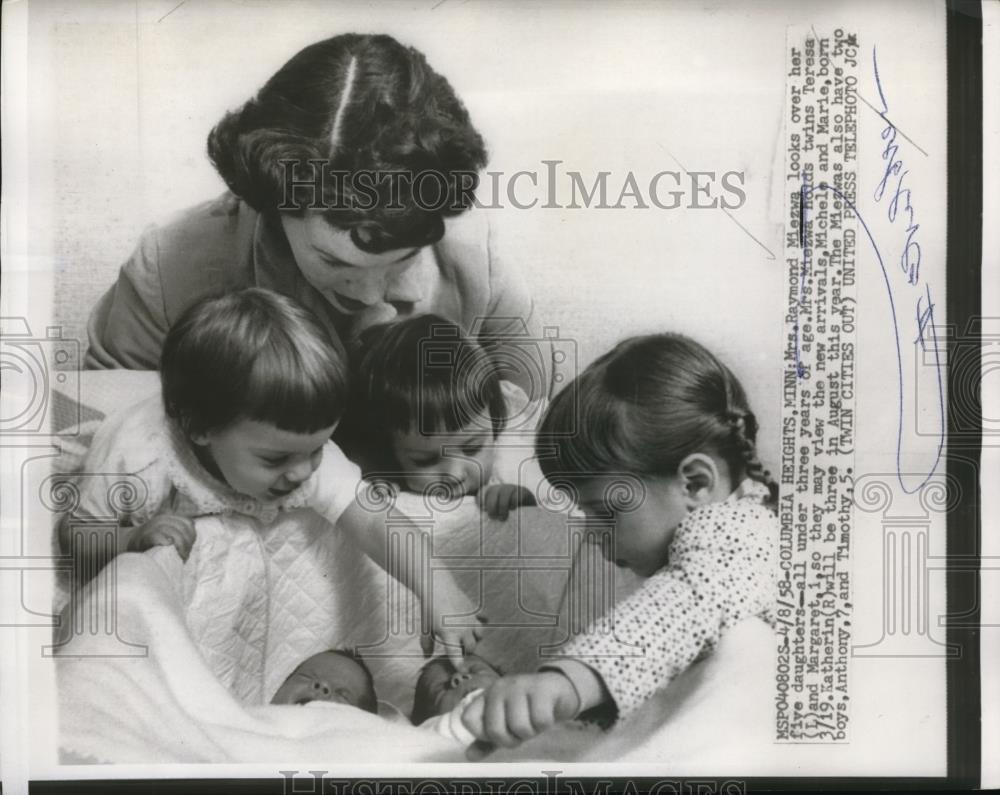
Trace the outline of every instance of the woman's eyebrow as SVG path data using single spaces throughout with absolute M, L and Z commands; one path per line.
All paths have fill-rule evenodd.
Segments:
M 421 250 L 420 247 L 414 247 L 411 251 L 395 260 L 393 264 L 401 262 L 413 256 Z
M 314 251 L 322 257 L 328 263 L 340 265 L 347 267 L 357 267 L 349 263 L 344 261 L 337 257 L 332 255 L 325 250 L 315 245 L 313 247 Z
M 359 267 L 330 254 L 322 248 L 314 245 L 312 249 L 317 253 L 325 260 L 330 263 L 352 268 Z M 395 259 L 392 264 L 397 264 L 412 257 L 421 250 L 420 247 L 417 247 Z
M 404 453 L 414 455 L 419 455 L 427 453 L 439 453 L 441 448 L 437 445 L 419 446 L 411 446 L 405 442 L 398 444 L 398 451 Z M 420 441 L 414 444 L 421 445 Z
M 405 450 L 400 451 L 403 453 L 409 458 L 414 461 L 427 461 L 436 459 L 441 457 L 439 452 L 429 451 L 421 451 Z

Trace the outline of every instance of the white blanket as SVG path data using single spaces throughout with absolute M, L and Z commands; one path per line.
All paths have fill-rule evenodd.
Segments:
M 74 755 L 118 763 L 324 760 L 332 762 L 384 761 L 388 752 L 397 761 L 462 761 L 464 752 L 435 734 L 346 707 L 315 708 L 266 704 L 285 677 L 303 658 L 329 647 L 360 646 L 375 676 L 378 695 L 408 713 L 420 659 L 418 629 L 406 623 L 418 603 L 394 587 L 392 604 L 404 607 L 399 613 L 387 610 L 386 575 L 305 510 L 266 530 L 239 516 L 198 520 L 198 540 L 186 565 L 170 547 L 122 556 L 86 588 L 79 608 L 87 613 L 114 584 L 117 632 L 123 655 L 114 657 L 106 634 L 77 633 L 60 651 L 59 668 L 61 747 Z M 739 748 L 742 755 L 770 742 L 773 636 L 765 624 L 753 621 L 729 634 L 715 655 L 692 669 L 629 722 L 608 733 L 574 725 L 558 728 L 514 751 L 499 751 L 489 758 L 575 760 L 619 759 L 725 761 Z M 507 670 L 531 670 L 540 658 L 539 648 L 565 637 L 571 544 L 565 516 L 542 509 L 523 509 L 509 522 L 484 521 L 468 503 L 437 524 L 451 531 L 434 535 L 435 556 L 483 557 L 508 562 L 520 555 L 522 569 L 458 572 L 459 582 L 480 598 L 493 626 L 482 646 L 483 654 Z M 611 591 L 627 592 L 635 582 L 620 578 Z M 144 656 L 132 656 L 141 645 L 148 648 Z
M 59 659 L 60 747 L 74 756 L 112 763 L 213 762 L 259 762 L 265 760 L 324 760 L 334 758 L 356 762 L 384 760 L 386 743 L 404 759 L 431 758 L 444 754 L 460 760 L 461 752 L 436 735 L 393 723 L 349 706 L 330 705 L 328 710 L 293 706 L 253 706 L 240 702 L 212 670 L 186 621 L 180 560 L 172 548 L 162 548 L 151 553 L 122 555 L 117 568 L 117 615 L 120 638 L 147 646 L 148 655 L 132 657 L 74 656 L 107 653 L 107 645 L 98 635 L 86 634 L 74 636 Z M 95 580 L 87 590 L 86 600 L 96 599 L 101 584 Z

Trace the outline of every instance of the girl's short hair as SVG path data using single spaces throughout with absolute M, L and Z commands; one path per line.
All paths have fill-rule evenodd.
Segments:
M 759 460 L 756 448 L 757 423 L 743 388 L 733 373 L 702 345 L 680 334 L 665 333 L 627 339 L 599 358 L 554 398 L 538 430 L 537 450 L 544 475 L 555 482 L 579 485 L 599 474 L 628 473 L 644 477 L 674 476 L 683 458 L 697 451 L 712 450 L 726 462 L 733 478 L 750 477 L 768 486 L 773 501 L 777 500 L 777 486 Z
M 309 205 L 322 204 L 332 225 L 350 230 L 353 241 L 363 250 L 374 252 L 432 244 L 444 235 L 443 218 L 468 210 L 487 156 L 483 141 L 448 81 L 429 66 L 423 54 L 386 35 L 344 34 L 318 42 L 297 53 L 242 107 L 225 115 L 208 136 L 208 153 L 215 167 L 231 190 L 259 211 L 286 209 L 302 212 L 301 199 Z M 421 182 L 417 193 L 393 179 L 369 180 L 364 187 L 352 177 L 361 173 L 414 177 L 422 172 L 434 177 L 432 190 Z M 313 167 L 350 177 L 322 179 L 322 191 L 314 190 L 319 179 Z M 288 196 L 291 179 L 313 182 Z
M 480 344 L 465 336 L 459 325 L 433 314 L 425 314 L 368 328 L 359 336 L 352 374 L 352 395 L 345 425 L 356 439 L 344 443 L 351 448 L 360 448 L 364 442 L 369 446 L 369 465 L 377 467 L 392 467 L 397 463 L 391 459 L 391 434 L 415 429 L 423 433 L 455 432 L 483 422 L 484 415 L 489 417 L 489 425 L 482 427 L 496 437 L 506 425 L 506 404 L 496 364 Z M 371 456 L 371 446 L 380 452 Z
M 176 420 L 189 435 L 220 430 L 241 419 L 250 419 L 271 424 L 281 429 L 301 433 L 312 433 L 337 423 L 343 413 L 347 397 L 347 365 L 342 351 L 316 317 L 293 299 L 264 289 L 251 288 L 202 300 L 187 309 L 167 333 L 161 357 L 162 394 L 167 415 Z

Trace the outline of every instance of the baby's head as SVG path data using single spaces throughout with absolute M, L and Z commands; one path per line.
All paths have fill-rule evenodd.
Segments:
M 421 668 L 416 688 L 411 722 L 418 726 L 430 717 L 448 712 L 452 709 L 469 693 L 477 689 L 485 688 L 501 676 L 501 672 L 482 658 L 474 654 L 465 656 L 466 672 L 458 672 L 449 659 L 443 656 L 432 659 Z
M 161 359 L 162 392 L 166 412 L 177 424 L 204 465 L 213 475 L 237 491 L 262 500 L 281 499 L 308 478 L 320 463 L 324 443 L 331 437 L 347 402 L 347 369 L 344 356 L 327 331 L 309 311 L 290 298 L 256 287 L 200 301 L 188 309 L 168 331 Z
M 675 530 L 688 512 L 702 505 L 725 500 L 745 477 L 767 484 L 774 501 L 778 489 L 759 461 L 755 445 L 757 424 L 742 387 L 731 371 L 699 343 L 678 334 L 659 334 L 628 339 L 597 360 L 555 397 L 540 425 L 536 444 L 541 469 L 555 488 L 565 488 L 586 515 L 614 522 L 614 561 L 648 577 L 664 565 Z
M 465 337 L 458 325 L 434 315 L 421 315 L 393 323 L 376 326 L 362 332 L 354 374 L 351 419 L 354 433 L 380 453 L 366 468 L 393 472 L 403 488 L 420 493 L 432 488 L 447 488 L 453 497 L 476 493 L 492 475 L 494 441 L 506 422 L 505 401 L 495 363 L 479 344 Z
M 355 652 L 348 650 L 329 650 L 311 656 L 301 663 L 286 679 L 272 699 L 271 704 L 305 704 L 311 701 L 325 701 L 350 705 L 372 713 L 377 713 L 377 700 L 372 675 L 362 660 Z

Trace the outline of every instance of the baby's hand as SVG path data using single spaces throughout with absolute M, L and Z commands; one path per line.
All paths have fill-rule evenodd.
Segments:
M 160 514 L 151 518 L 144 524 L 134 529 L 130 535 L 127 546 L 128 551 L 142 552 L 155 546 L 174 546 L 182 560 L 187 560 L 196 537 L 196 531 L 192 520 L 181 516 L 169 514 Z
M 433 654 L 435 639 L 443 644 L 445 653 L 457 670 L 465 671 L 463 655 L 473 652 L 484 631 L 485 617 L 477 613 L 478 606 L 461 591 L 450 576 L 440 581 L 436 577 L 431 614 L 433 627 L 432 634 L 424 635 L 420 641 L 425 658 Z M 445 618 L 471 617 L 475 616 L 476 624 L 472 626 L 445 626 Z
M 521 506 L 533 506 L 537 504 L 533 493 L 525 487 L 511 484 L 496 484 L 483 488 L 478 495 L 478 502 L 481 508 L 487 512 L 490 517 L 495 519 L 506 520 L 510 512 Z
M 580 699 L 571 681 L 559 671 L 545 671 L 540 673 L 505 676 L 494 682 L 481 696 L 468 704 L 462 714 L 462 722 L 466 729 L 480 740 L 507 747 L 514 747 L 560 722 L 575 718 L 580 708 Z

